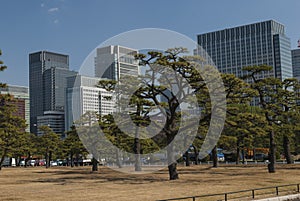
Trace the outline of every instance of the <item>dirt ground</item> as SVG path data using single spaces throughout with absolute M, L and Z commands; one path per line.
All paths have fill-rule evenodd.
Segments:
M 168 172 L 166 169 L 161 171 L 144 175 L 136 175 L 117 172 L 105 167 L 101 167 L 97 173 L 90 172 L 91 167 L 77 167 L 73 168 L 67 167 L 58 167 L 47 169 L 43 167 L 17 168 L 3 168 L 0 174 L 0 200 L 26 200 L 30 201 L 39 200 L 104 200 L 130 200 L 134 201 L 155 200 L 179 197 L 217 193 L 280 185 L 300 183 L 300 165 L 277 165 L 277 173 L 269 174 L 265 165 L 247 166 L 234 166 L 224 165 L 214 169 L 207 165 L 200 165 L 189 167 L 178 167 L 180 179 L 173 181 L 168 181 Z M 221 198 L 212 198 L 213 201 Z M 197 200 L 207 200 L 202 198 Z

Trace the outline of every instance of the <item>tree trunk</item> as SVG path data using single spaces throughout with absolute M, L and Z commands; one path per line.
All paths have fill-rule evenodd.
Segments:
M 290 141 L 288 136 L 286 135 L 284 135 L 283 140 L 283 144 L 284 152 L 287 164 L 292 164 L 293 161 L 292 158 L 290 150 Z
M 190 166 L 190 161 L 189 148 L 185 153 L 185 160 L 186 166 Z
M 52 160 L 52 156 L 53 152 L 51 151 L 49 151 L 49 162 L 53 161 Z M 49 168 L 51 166 L 50 162 L 49 164 Z
M 76 167 L 80 166 L 79 161 L 79 154 L 78 153 L 74 154 L 76 155 L 76 166 L 75 164 Z
M 118 167 L 121 168 L 122 168 L 122 167 L 119 154 L 119 150 L 120 149 L 116 148 L 116 162 Z
M 46 164 L 46 168 L 49 168 L 50 166 L 50 159 L 48 151 L 47 150 L 45 154 Z
M 170 180 L 174 180 L 179 179 L 178 173 L 177 170 L 177 163 L 175 159 L 174 150 L 174 145 L 172 143 L 168 143 L 167 152 L 168 165 L 169 175 Z M 173 138 L 171 140 L 170 137 L 168 137 L 168 142 L 172 142 Z
M 242 164 L 245 164 L 245 149 L 246 148 L 242 147 Z
M 71 166 L 73 169 L 74 165 L 74 161 L 73 154 L 71 151 L 70 156 L 71 162 Z
M 2 168 L 2 165 L 4 161 L 7 151 L 5 148 L 1 157 L 0 164 L 0 172 Z
M 185 160 L 185 162 L 186 166 L 190 166 L 190 162 L 189 151 L 190 147 L 189 146 L 184 154 Z M 185 136 L 184 141 L 184 146 L 186 149 L 187 145 L 187 136 Z
M 236 153 L 236 164 L 237 166 L 240 162 L 240 148 L 238 143 Z
M 141 171 L 141 161 L 140 156 L 141 146 L 139 138 L 139 125 L 137 125 L 136 128 L 135 134 L 134 145 L 135 161 L 135 171 Z
M 287 164 L 292 164 L 293 160 L 291 155 L 290 146 L 290 140 L 288 136 L 289 135 L 284 134 L 283 139 L 283 145 L 284 153 L 286 160 Z M 289 108 L 290 107 L 285 106 L 284 109 L 285 112 L 288 112 Z M 288 118 L 287 121 L 288 122 L 290 122 Z
M 198 157 L 199 153 L 197 148 L 195 148 L 197 147 L 193 145 L 195 157 L 195 165 L 198 165 L 199 164 L 198 160 L 199 161 Z
M 29 152 L 27 152 L 27 156 L 25 160 L 25 166 L 26 168 L 28 164 L 28 160 L 29 161 L 31 157 L 31 153 Z
M 274 134 L 274 133 L 273 129 L 269 134 L 269 140 L 270 145 L 269 158 L 268 171 L 269 173 L 273 173 L 277 172 L 275 170 L 276 154 L 276 146 Z
M 216 167 L 214 168 L 218 167 L 218 162 L 217 151 L 217 147 L 215 146 L 212 151 L 212 157 L 213 163 L 213 167 Z
M 179 179 L 178 173 L 177 170 L 177 163 L 173 163 L 169 165 L 168 164 L 169 176 L 170 180 L 175 180 Z
M 17 162 L 16 166 L 20 167 L 21 159 L 21 155 L 18 155 L 17 157 L 17 161 L 15 162 Z
M 98 171 L 98 162 L 93 156 L 92 161 L 92 171 Z
M 177 162 L 171 162 L 171 164 L 170 162 L 168 166 L 169 174 L 169 178 L 170 180 L 174 180 L 179 179 L 178 173 L 177 170 Z M 175 154 L 172 153 L 167 152 L 169 157 L 168 158 L 173 156 L 170 156 Z

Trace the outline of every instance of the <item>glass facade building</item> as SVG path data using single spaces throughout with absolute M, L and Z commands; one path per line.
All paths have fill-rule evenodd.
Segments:
M 282 80 L 293 77 L 291 61 L 290 40 L 287 36 L 286 38 L 284 25 L 281 24 L 272 20 L 261 22 L 235 27 L 198 35 L 198 43 L 209 55 L 221 73 L 227 73 L 236 75 L 238 78 L 243 76 L 247 73 L 241 69 L 247 65 L 248 66 L 265 64 L 273 67 L 272 71 L 260 75 L 260 77 L 276 77 Z
M 66 78 L 77 74 L 76 72 L 61 68 L 54 67 L 50 67 L 52 68 L 46 70 L 43 75 L 44 85 L 44 111 L 64 111 L 65 107 L 65 98 L 66 94 L 67 82 Z
M 292 55 L 292 61 L 293 73 L 293 77 L 298 78 L 296 79 L 300 80 L 300 49 L 296 49 L 291 51 Z
M 54 128 L 54 124 L 49 125 L 52 129 L 62 134 L 64 131 L 64 118 L 61 118 L 61 114 L 56 113 L 59 112 L 64 112 L 65 104 L 66 77 L 76 74 L 76 72 L 69 70 L 69 55 L 60 54 L 46 51 L 40 51 L 29 55 L 29 82 L 30 104 L 30 132 L 38 134 L 38 125 L 45 125 L 40 123 L 45 119 L 49 122 L 51 122 L 50 118 L 55 116 L 55 121 L 58 121 L 59 118 L 62 123 L 62 129 Z M 55 125 L 59 125 L 56 122 Z
M 64 128 L 64 112 L 54 111 L 45 111 L 43 115 L 41 116 L 37 116 L 37 127 L 43 126 L 47 126 L 51 128 L 53 132 L 54 132 L 61 135 L 59 136 L 63 139 L 65 135 L 64 133 L 65 129 Z M 38 129 L 37 130 L 37 134 L 38 136 L 43 134 L 43 132 Z

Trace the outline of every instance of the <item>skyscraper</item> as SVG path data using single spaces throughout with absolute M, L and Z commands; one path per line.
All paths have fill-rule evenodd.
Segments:
M 41 125 L 47 125 L 52 128 L 51 122 L 54 122 L 48 117 L 54 117 L 56 114 L 55 121 L 65 115 L 60 114 L 64 112 L 65 102 L 66 77 L 71 76 L 77 73 L 69 70 L 69 56 L 61 54 L 45 51 L 40 51 L 29 55 L 29 80 L 30 102 L 30 131 L 33 133 L 38 133 L 37 128 Z M 64 119 L 62 119 L 62 127 L 64 131 Z M 49 119 L 46 122 L 45 119 Z
M 138 52 L 138 51 L 130 48 L 119 46 L 108 46 L 106 47 L 99 48 L 98 47 L 97 52 L 95 59 L 95 76 L 98 77 L 110 79 L 115 80 L 119 80 L 122 76 L 126 75 L 137 76 L 139 73 L 139 69 L 138 62 L 134 57 Z
M 235 27 L 198 35 L 198 43 L 209 55 L 221 73 L 229 73 L 240 77 L 246 74 L 242 69 L 243 67 L 248 66 L 265 64 L 273 67 L 273 71 L 260 75 L 264 77 L 276 77 L 282 80 L 292 77 L 290 42 L 290 39 L 285 34 L 285 26 L 272 20 L 266 21 Z
M 29 87 L 21 86 L 8 85 L 7 88 L 0 88 L 0 94 L 8 94 L 12 95 L 15 100 L 14 104 L 16 107 L 16 115 L 25 119 L 27 125 L 26 132 L 30 132 L 30 110 L 29 106 L 30 104 L 28 88 Z
M 65 107 L 65 99 L 66 94 L 67 82 L 66 78 L 78 74 L 75 72 L 67 69 L 56 67 L 52 67 L 44 71 L 43 77 L 44 83 L 44 111 L 64 111 Z
M 292 61 L 293 73 L 293 77 L 298 78 L 296 79 L 300 80 L 300 49 L 295 49 L 291 51 L 292 55 Z
M 88 77 L 86 76 L 78 75 L 76 76 L 72 76 L 67 78 L 68 88 L 67 86 L 66 111 L 66 115 L 65 120 L 66 130 L 70 129 L 74 121 L 79 120 L 81 116 L 87 112 L 94 112 L 100 115 L 100 116 L 110 114 L 113 112 L 115 105 L 115 101 L 113 97 L 113 93 L 101 88 L 96 87 L 96 86 L 101 78 Z

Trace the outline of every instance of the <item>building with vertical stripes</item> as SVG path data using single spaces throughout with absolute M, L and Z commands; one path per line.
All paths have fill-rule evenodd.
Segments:
M 290 40 L 286 35 L 284 25 L 281 24 L 273 20 L 269 20 L 261 22 L 224 29 L 212 32 L 200 34 L 198 36 L 198 43 L 209 55 L 221 73 L 226 73 L 233 74 L 239 77 L 246 75 L 246 72 L 242 70 L 242 67 L 265 64 L 273 67 L 272 71 L 260 75 L 260 77 L 276 77 L 282 80 L 293 77 L 291 55 Z

